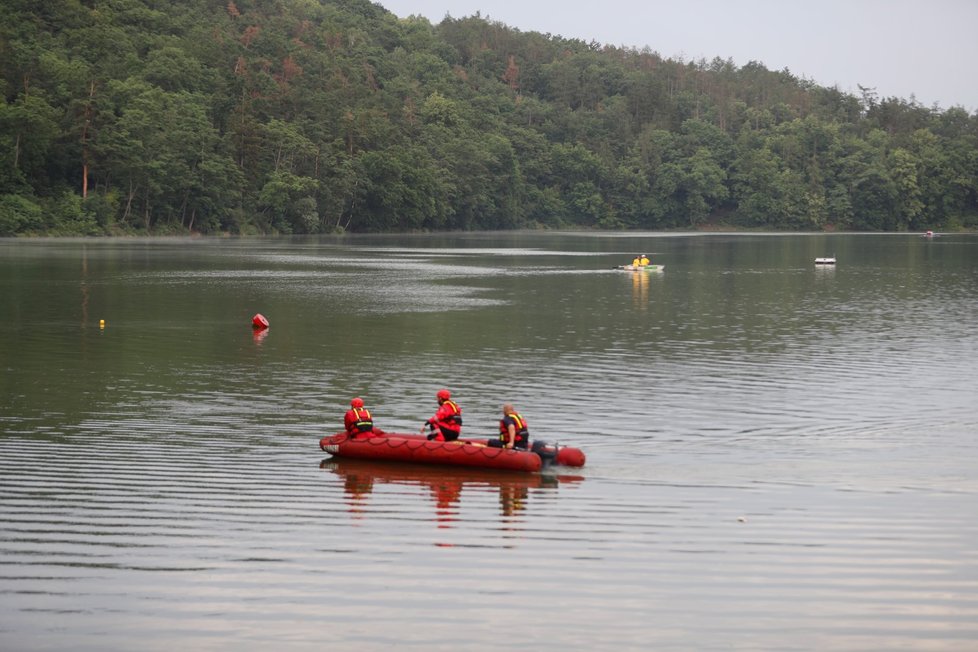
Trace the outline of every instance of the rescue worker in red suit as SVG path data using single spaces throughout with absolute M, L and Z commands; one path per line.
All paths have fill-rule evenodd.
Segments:
M 344 424 L 346 432 L 350 437 L 361 438 L 368 438 L 382 433 L 379 429 L 375 428 L 373 422 L 370 412 L 364 407 L 364 403 L 362 399 L 358 397 L 351 400 L 350 404 L 351 409 L 347 411 L 344 417 Z
M 528 449 L 529 435 L 526 422 L 515 410 L 512 404 L 504 404 L 502 408 L 503 417 L 499 423 L 499 439 L 487 441 L 490 447 Z
M 462 425 L 462 410 L 451 398 L 449 390 L 443 388 L 437 392 L 436 397 L 440 406 L 434 416 L 427 420 L 422 426 L 420 432 L 424 433 L 426 427 L 431 429 L 426 439 L 438 441 L 453 441 L 459 438 Z

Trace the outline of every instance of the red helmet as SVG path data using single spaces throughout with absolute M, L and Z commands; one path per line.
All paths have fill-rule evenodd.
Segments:
M 436 395 L 437 399 L 442 400 L 449 400 L 451 395 L 448 389 L 440 389 Z
M 357 397 L 358 398 L 353 398 L 350 403 L 350 404 L 352 408 L 361 408 L 364 406 L 364 402 L 361 398 Z

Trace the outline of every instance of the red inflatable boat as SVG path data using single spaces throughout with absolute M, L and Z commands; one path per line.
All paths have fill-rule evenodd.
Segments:
M 486 440 L 465 439 L 447 442 L 427 440 L 425 436 L 416 434 L 388 433 L 366 437 L 351 437 L 344 432 L 321 438 L 320 448 L 334 457 L 399 461 L 427 464 L 450 465 L 534 472 L 553 464 L 576 467 L 584 466 L 585 455 L 580 449 L 535 441 L 532 451 L 489 447 Z

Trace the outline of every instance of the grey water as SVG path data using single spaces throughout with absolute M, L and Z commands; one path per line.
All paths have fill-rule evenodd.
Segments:
M 978 638 L 978 236 L 951 234 L 661 234 L 517 233 L 240 239 L 0 240 L 0 650 L 597 650 L 975 650 Z M 350 398 L 361 395 L 384 430 L 415 432 L 436 407 L 434 393 L 447 386 L 464 410 L 466 435 L 492 435 L 502 402 L 514 402 L 536 438 L 576 445 L 587 453 L 587 466 L 534 475 L 336 461 L 318 449 L 318 439 L 339 429 Z M 645 252 L 665 271 L 633 273 L 614 268 Z M 251 330 L 256 312 L 269 318 L 268 331 Z M 821 256 L 836 256 L 836 266 L 815 266 Z

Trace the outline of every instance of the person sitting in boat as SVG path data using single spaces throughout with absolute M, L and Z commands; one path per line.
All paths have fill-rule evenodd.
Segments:
M 347 411 L 344 417 L 344 424 L 346 432 L 350 437 L 359 438 L 366 438 L 381 434 L 379 429 L 375 429 L 371 414 L 364 406 L 364 401 L 358 397 L 352 399 L 350 403 L 351 409 Z
M 421 428 L 420 433 L 424 433 L 426 427 L 431 430 L 426 439 L 438 441 L 454 441 L 459 438 L 462 425 L 462 410 L 452 399 L 448 389 L 440 389 L 436 395 L 439 407 L 434 416 L 427 420 Z
M 636 255 L 633 260 L 631 264 L 633 267 L 637 267 L 641 265 L 641 255 Z
M 642 254 L 640 260 L 639 265 L 642 266 L 647 266 L 650 264 L 650 260 L 647 254 Z
M 487 441 L 490 447 L 528 449 L 529 435 L 526 422 L 521 415 L 517 413 L 512 404 L 504 404 L 502 408 L 503 417 L 499 423 L 499 439 Z

